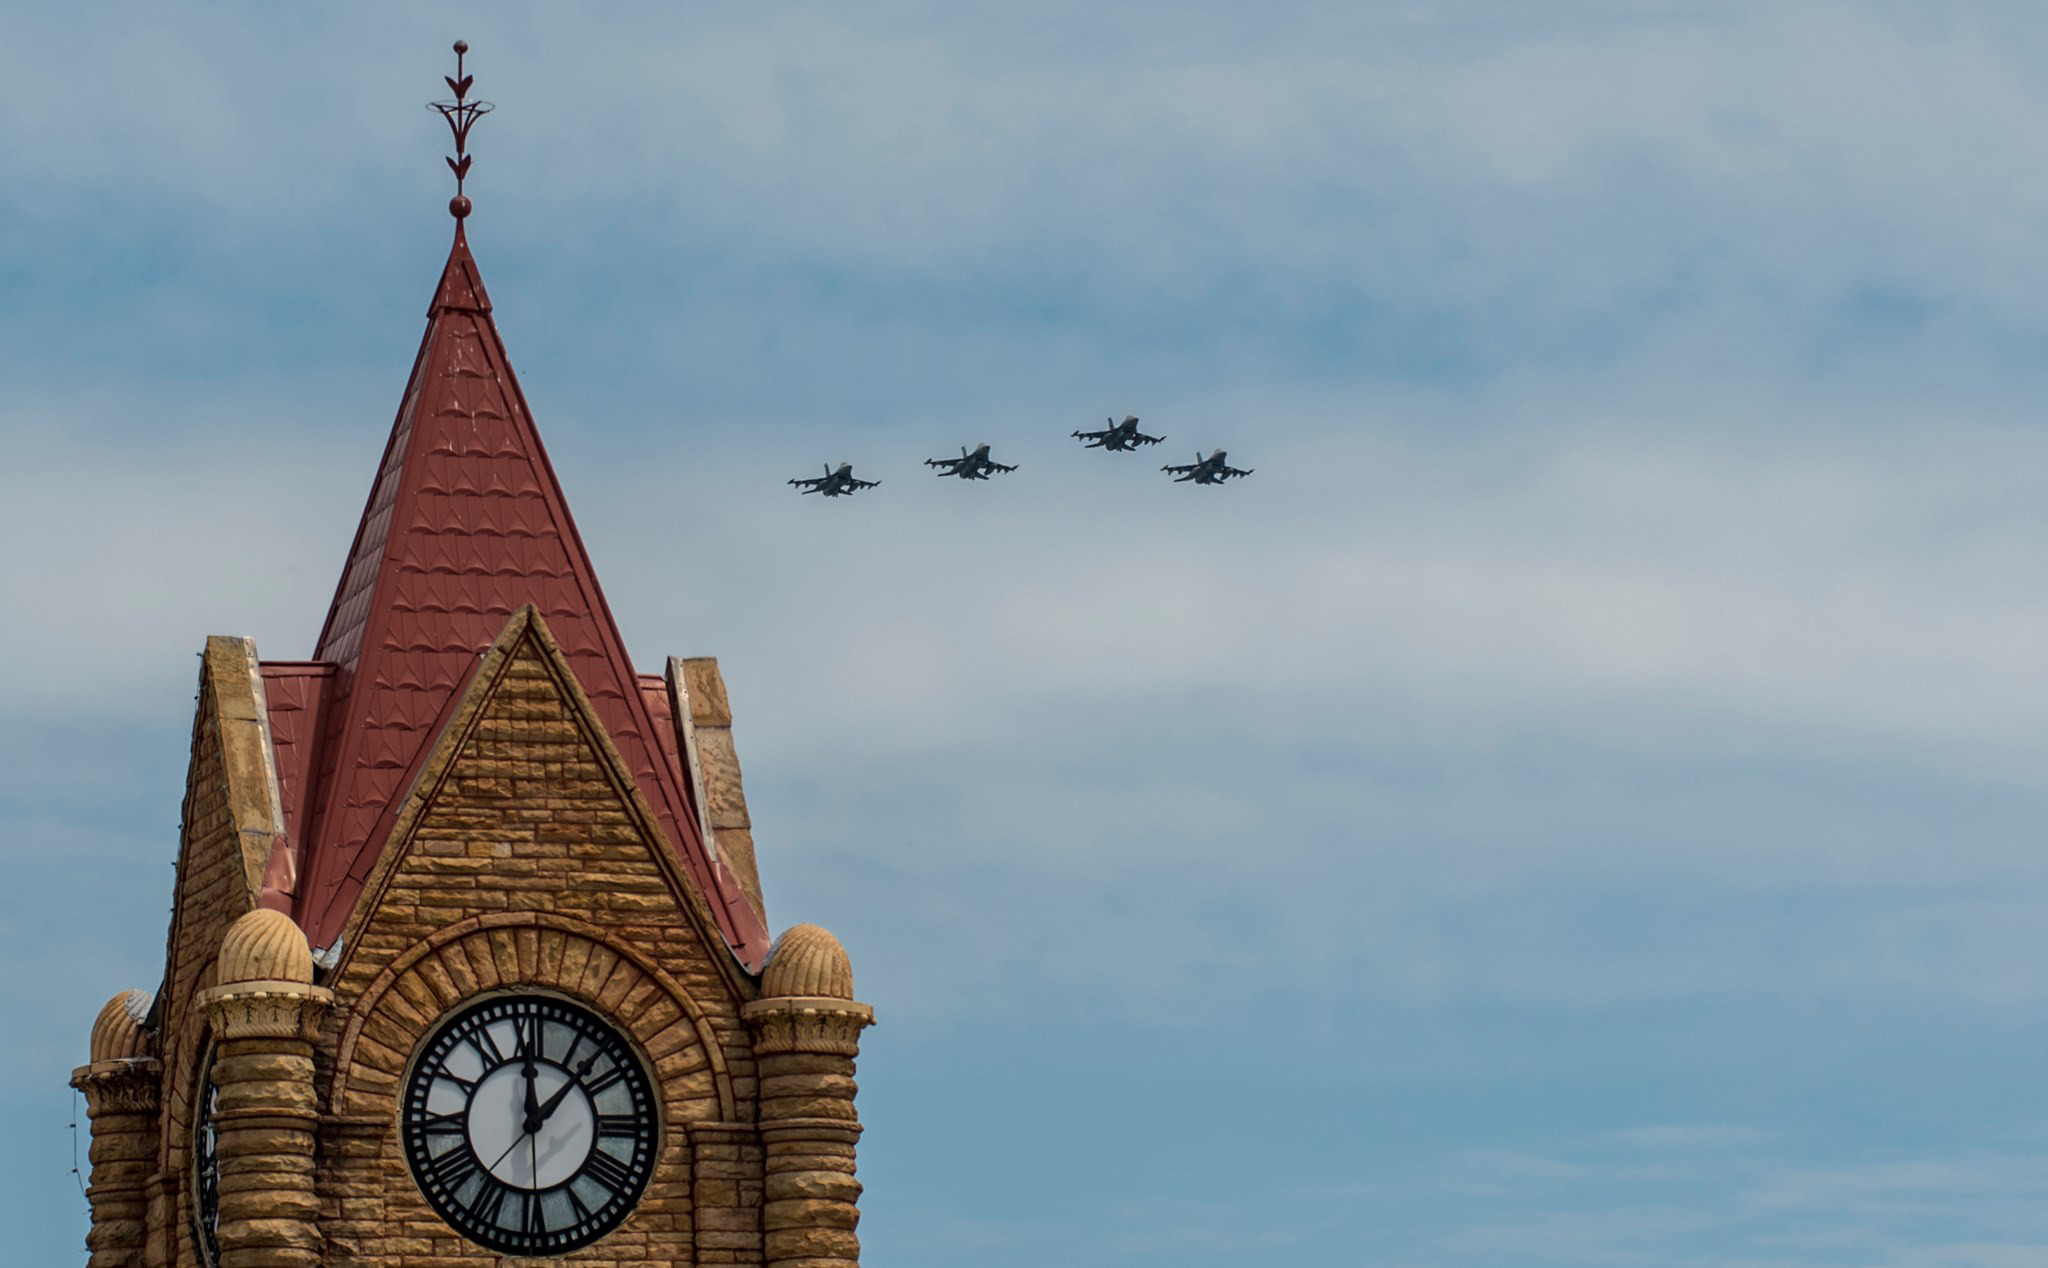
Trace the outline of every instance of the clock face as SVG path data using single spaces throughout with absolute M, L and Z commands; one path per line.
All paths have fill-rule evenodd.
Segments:
M 404 1088 L 401 1134 L 411 1172 L 428 1201 L 449 1224 L 483 1246 L 506 1253 L 552 1255 L 587 1245 L 617 1226 L 633 1208 L 651 1177 L 658 1132 L 652 1084 L 634 1051 L 614 1027 L 592 1011 L 553 996 L 507 995 L 484 999 L 451 1015 L 421 1045 Z
M 200 1082 L 195 1115 L 193 1140 L 194 1158 L 194 1216 L 201 1250 L 206 1264 L 219 1263 L 218 1230 L 219 1169 L 217 1116 L 219 1093 L 213 1079 L 213 1061 L 209 1054 Z

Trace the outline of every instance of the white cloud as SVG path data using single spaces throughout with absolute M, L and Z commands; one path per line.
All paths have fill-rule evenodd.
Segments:
M 1793 771 L 1849 760 L 1935 782 L 1990 779 L 2020 796 L 2039 791 L 2044 678 L 2030 638 L 2048 612 L 2010 581 L 2047 547 L 2035 440 L 2000 423 L 1933 445 L 1883 428 L 1850 449 L 1851 421 L 1812 419 L 1797 437 L 1714 432 L 1687 417 L 1533 430 L 1501 402 L 1492 426 L 1446 445 L 1413 416 L 1387 432 L 1347 430 L 1340 419 L 1389 413 L 1371 397 L 1294 402 L 1241 449 L 1258 474 L 1221 491 L 1169 485 L 1151 458 L 1093 455 L 1037 428 L 1005 440 L 1025 469 L 984 489 L 924 478 L 906 436 L 869 500 L 824 506 L 789 496 L 772 453 L 652 448 L 625 474 L 596 453 L 555 446 L 602 576 L 643 665 L 669 654 L 721 654 L 732 685 L 771 887 L 833 843 L 901 870 L 857 892 L 918 895 L 881 958 L 884 983 L 932 1011 L 984 1006 L 989 974 L 1167 1015 L 1205 980 L 1257 980 L 1284 956 L 1294 989 L 1407 1000 L 1485 998 L 1587 1003 L 1770 995 L 2036 1001 L 2048 990 L 2037 910 L 2048 881 L 2024 833 L 1955 838 L 1928 821 L 1843 813 L 1790 774 L 1758 780 L 1727 768 L 1762 761 Z M 193 653 L 206 633 L 252 634 L 273 658 L 306 654 L 373 461 L 341 462 L 335 421 L 259 394 L 235 411 L 280 427 L 105 450 L 99 412 L 43 414 L 33 462 L 0 476 L 15 534 L 65 523 L 49 549 L 0 559 L 0 589 L 69 596 L 17 612 L 0 649 L 43 670 L 0 683 L 0 704 L 19 718 L 185 707 Z M 996 869 L 1010 900 L 998 913 L 953 899 L 962 869 Z M 1104 973 L 1092 928 L 1156 949 Z M 1637 929 L 1587 914 L 1630 893 L 1659 920 Z M 1217 940 L 1211 912 L 1232 905 L 1260 940 Z M 151 651 L 135 640 L 138 613 L 183 639 Z M 670 472 L 689 471 L 695 496 L 681 512 L 669 492 Z M 1514 768 L 1546 751 L 1566 762 L 1546 777 Z M 1745 916 L 1764 894 L 1811 905 Z M 1274 756 L 1323 751 L 1323 774 Z

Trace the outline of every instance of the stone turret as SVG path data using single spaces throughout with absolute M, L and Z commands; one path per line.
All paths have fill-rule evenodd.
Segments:
M 859 1264 L 856 1145 L 862 1129 L 855 1109 L 855 1066 L 861 1030 L 874 1022 L 871 1007 L 854 1001 L 850 962 L 839 942 L 820 926 L 802 923 L 786 931 L 775 944 L 763 969 L 762 996 L 742 1010 L 754 1036 L 760 1074 L 759 1122 L 765 1157 L 764 1249 L 769 1268 L 820 1268 Z
M 316 1268 L 322 1256 L 313 1179 L 317 1115 L 312 1046 L 320 1016 L 331 1000 L 330 992 L 312 985 L 313 967 L 308 940 L 289 916 L 261 908 L 238 918 L 225 933 L 218 960 L 217 985 L 197 999 L 213 1034 L 212 1079 L 218 1098 L 213 1114 L 219 1164 L 218 1241 L 222 1268 Z
M 113 997 L 100 1012 L 92 1029 L 89 1050 L 90 1063 L 75 1070 L 71 1082 L 85 1094 L 91 1126 L 89 1201 L 92 1209 L 89 1268 L 130 1268 L 141 1263 L 146 1238 L 147 1188 L 157 1153 L 161 1067 L 143 1025 L 152 1001 L 146 992 L 132 990 Z

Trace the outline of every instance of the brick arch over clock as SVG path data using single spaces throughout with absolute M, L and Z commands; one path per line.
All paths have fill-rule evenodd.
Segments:
M 331 1094 L 331 1109 L 341 1115 L 395 1114 L 400 1081 L 412 1053 L 430 1028 L 461 1002 L 500 989 L 539 987 L 584 1001 L 618 1022 L 638 1045 L 661 1084 L 664 1118 L 672 1128 L 691 1122 L 731 1122 L 736 1114 L 736 1101 L 723 1050 L 708 1015 L 686 988 L 642 951 L 592 925 L 549 912 L 517 911 L 477 915 L 440 929 L 385 966 L 348 1011 L 341 1030 Z
M 725 1051 L 709 1014 L 682 984 L 641 950 L 595 926 L 550 912 L 520 911 L 479 914 L 439 929 L 387 964 L 340 1018 L 329 1101 L 333 1134 L 320 1182 L 325 1227 L 338 1263 L 373 1262 L 391 1250 L 394 1229 L 433 1230 L 420 1252 L 475 1256 L 478 1251 L 439 1226 L 406 1166 L 398 1126 L 404 1072 L 426 1034 L 460 1004 L 501 990 L 541 989 L 585 1003 L 618 1024 L 639 1049 L 658 1085 L 663 1131 L 653 1179 L 629 1222 L 604 1242 L 610 1254 L 630 1253 L 642 1240 L 649 1255 L 689 1246 L 699 1219 L 692 1130 L 730 1127 L 739 1112 Z

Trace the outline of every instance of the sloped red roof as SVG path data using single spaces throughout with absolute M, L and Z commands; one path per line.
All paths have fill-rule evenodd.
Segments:
M 665 679 L 660 675 L 640 674 L 635 676 L 638 688 L 653 724 L 657 747 L 664 764 L 683 770 L 681 750 Z M 701 808 L 694 804 L 694 791 L 686 778 L 681 785 L 693 812 L 698 814 L 701 827 Z
M 516 609 L 530 601 L 540 610 L 636 782 L 739 959 L 754 968 L 767 953 L 768 938 L 732 877 L 709 856 L 669 724 L 659 720 L 627 655 L 503 347 L 480 276 L 459 226 L 429 313 L 427 330 L 314 656 L 333 676 L 313 717 L 321 724 L 317 740 L 292 733 L 293 761 L 307 760 L 301 793 L 287 795 L 298 862 L 290 910 L 317 947 L 339 935 L 430 747 L 479 659 Z M 271 705 L 275 735 L 282 702 L 306 713 L 305 692 L 266 672 L 284 691 Z
M 317 771 L 316 761 L 320 742 L 325 736 L 326 707 L 334 676 L 334 666 L 317 662 L 263 662 L 261 669 L 287 838 L 294 842 L 304 840 L 306 790 Z

